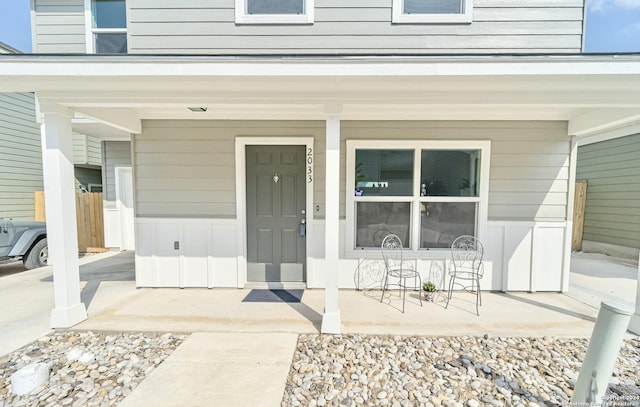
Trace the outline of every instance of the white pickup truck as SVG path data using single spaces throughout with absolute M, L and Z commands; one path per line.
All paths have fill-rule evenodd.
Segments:
M 48 250 L 46 230 L 46 223 L 40 222 L 16 220 L 4 219 L 0 219 L 0 264 L 18 261 L 22 261 L 26 269 L 31 269 L 41 267 L 47 265 L 48 255 Z

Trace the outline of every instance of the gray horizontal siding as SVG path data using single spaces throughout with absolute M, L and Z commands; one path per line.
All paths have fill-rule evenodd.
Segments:
M 34 40 L 34 53 L 86 53 L 86 47 L 84 5 L 84 0 L 34 0 L 35 7 L 34 14 L 34 28 L 33 32 Z
M 376 0 L 364 2 L 356 0 L 315 0 L 315 23 L 308 25 L 235 25 L 234 0 L 191 1 L 167 0 L 160 2 L 153 0 L 129 0 L 129 49 L 131 53 L 208 53 L 231 54 L 254 53 L 260 54 L 295 53 L 317 54 L 338 52 L 367 54 L 376 53 L 463 53 L 468 54 L 524 52 L 580 53 L 582 38 L 583 0 L 478 0 L 474 1 L 473 24 L 391 24 L 391 0 Z
M 136 215 L 143 217 L 235 217 L 236 209 L 235 138 L 241 136 L 313 136 L 317 145 L 323 137 L 324 127 L 323 122 L 287 122 L 263 121 L 247 122 L 225 121 L 144 121 L 143 126 L 143 133 L 134 137 Z M 321 188 L 321 184 L 317 183 L 315 189 Z
M 81 164 L 87 164 L 87 156 L 86 135 L 74 133 L 72 136 L 73 156 L 73 161 L 74 165 Z
M 512 220 L 561 221 L 566 220 L 566 208 L 569 174 L 568 156 L 570 145 L 565 122 L 345 122 L 343 126 L 342 137 L 350 139 L 383 139 L 391 137 L 399 139 L 434 140 L 450 139 L 467 140 L 491 140 L 491 159 L 488 214 L 490 220 Z M 321 175 L 325 169 L 316 169 L 316 173 Z M 341 194 L 345 194 L 343 184 Z
M 314 203 L 321 208 L 315 215 L 320 217 L 324 216 L 324 185 L 325 163 L 323 122 L 274 122 L 144 121 L 142 134 L 135 137 L 136 210 L 137 216 L 235 217 L 235 138 L 239 136 L 312 136 L 315 142 L 314 167 Z M 492 141 L 489 208 L 489 217 L 493 220 L 510 219 L 514 220 L 565 221 L 569 173 L 568 165 L 569 143 L 565 122 L 388 122 L 342 122 L 341 188 L 341 216 L 345 215 L 345 139 L 378 139 L 435 140 L 447 139 Z
M 101 140 L 95 137 L 87 136 L 87 164 L 95 166 L 101 166 L 102 162 L 102 151 Z
M 102 152 L 100 139 L 94 137 L 81 134 L 73 134 L 73 154 L 74 164 L 86 166 L 87 165 L 100 167 L 102 163 Z
M 29 93 L 7 93 L 0 96 L 0 218 L 7 217 L 17 219 L 33 219 L 35 210 L 34 203 L 34 192 L 43 190 L 42 159 L 40 136 L 40 127 L 35 121 L 35 108 L 34 95 Z
M 102 177 L 103 191 L 103 195 L 105 202 L 105 208 L 110 207 L 115 207 L 116 192 L 115 189 L 115 167 L 132 167 L 131 144 L 129 141 L 105 141 L 102 143 L 103 159 L 103 172 Z
M 601 142 L 579 147 L 578 152 L 577 171 L 576 180 L 588 180 L 587 199 L 585 210 L 584 239 L 597 242 L 630 247 L 640 248 L 640 134 Z

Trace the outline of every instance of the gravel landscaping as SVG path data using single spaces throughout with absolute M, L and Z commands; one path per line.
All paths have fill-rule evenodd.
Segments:
M 569 406 L 572 393 L 589 341 L 584 339 L 549 338 L 456 337 L 342 336 L 300 335 L 281 406 L 390 406 L 394 407 L 417 406 Z M 608 397 L 619 406 L 640 406 L 640 338 L 624 341 L 608 391 Z
M 41 338 L 37 341 L 0 358 L 0 407 L 19 406 L 115 406 L 122 400 L 156 367 L 160 364 L 186 339 L 187 335 L 180 335 L 156 333 L 110 333 L 76 332 L 69 331 L 55 333 Z M 41 362 L 49 365 L 51 373 L 49 382 L 30 393 L 22 396 L 16 396 L 11 391 L 11 375 L 19 369 L 36 362 Z
M 482 406 L 568 406 L 589 340 L 578 338 L 510 338 L 485 336 L 443 337 L 369 336 L 350 335 L 338 336 L 310 334 L 299 336 L 281 406 L 390 406 L 394 407 L 433 406 L 477 407 Z M 189 336 L 166 333 L 116 333 L 67 331 L 54 333 L 0 358 L 0 407 L 23 406 L 115 406 L 122 400 L 179 346 Z M 624 341 L 608 391 L 609 405 L 624 406 L 640 406 L 640 337 Z M 51 369 L 50 381 L 23 397 L 11 393 L 11 375 L 19 369 L 35 362 L 45 362 Z

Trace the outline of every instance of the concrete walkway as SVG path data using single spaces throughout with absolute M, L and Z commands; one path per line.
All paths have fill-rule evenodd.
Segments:
M 82 299 L 88 306 L 89 319 L 73 328 L 81 330 L 193 332 L 191 336 L 120 405 L 126 406 L 225 405 L 279 406 L 298 333 L 318 333 L 324 305 L 324 290 L 306 290 L 300 304 L 241 302 L 250 290 L 229 289 L 136 289 L 133 274 L 133 252 L 119 254 L 105 253 L 81 260 Z M 475 297 L 467 293 L 455 293 L 448 309 L 444 309 L 444 294 L 437 297 L 435 302 L 420 305 L 416 293 L 407 298 L 406 313 L 401 313 L 401 301 L 395 292 L 380 303 L 378 291 L 340 290 L 340 308 L 344 333 L 436 336 L 489 334 L 497 336 L 567 336 L 590 337 L 601 298 L 622 300 L 631 303 L 635 300 L 635 274 L 638 266 L 622 264 L 611 276 L 612 260 L 579 254 L 574 256 L 570 293 L 484 293 L 480 316 L 475 315 Z M 47 334 L 49 313 L 53 306 L 51 270 L 46 268 L 0 277 L 0 290 L 5 293 L 0 300 L 0 306 L 13 312 L 0 314 L 0 355 Z

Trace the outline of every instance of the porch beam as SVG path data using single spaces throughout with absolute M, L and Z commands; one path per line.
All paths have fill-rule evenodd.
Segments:
M 51 328 L 68 328 L 88 318 L 85 305 L 81 303 L 79 269 L 73 158 L 71 122 L 72 112 L 62 106 L 40 104 L 40 111 L 43 116 L 41 130 L 47 233 L 49 257 L 53 270 L 54 300 L 54 308 L 51 312 Z
M 84 107 L 75 109 L 78 113 L 96 121 L 128 133 L 137 134 L 142 134 L 142 129 L 141 120 L 131 109 L 121 108 L 109 108 L 105 109 Z
M 325 196 L 325 260 L 324 264 L 326 280 L 325 285 L 325 306 L 321 328 L 321 333 L 334 334 L 341 334 L 341 322 L 338 298 L 338 277 L 340 234 L 339 229 L 339 196 L 340 174 L 340 115 L 342 111 L 342 106 L 338 105 L 325 106 L 326 124 L 326 173 Z
M 630 124 L 636 121 L 640 120 L 640 109 L 636 108 L 611 108 L 607 109 L 591 109 L 569 119 L 568 128 L 569 135 L 574 135 L 582 137 L 606 131 L 618 127 Z

